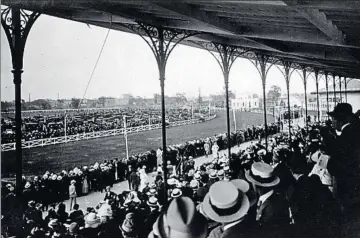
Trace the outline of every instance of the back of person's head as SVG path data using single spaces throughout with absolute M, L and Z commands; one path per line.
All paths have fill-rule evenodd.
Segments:
M 79 204 L 74 204 L 73 206 L 73 210 L 78 210 L 79 208 Z
M 201 238 L 205 238 L 207 235 L 207 231 L 208 227 L 206 219 L 197 211 L 194 202 L 190 198 L 186 197 L 179 197 L 173 199 L 170 204 L 165 214 L 160 215 L 155 223 L 153 227 L 153 231 L 150 233 L 149 237 L 167 238 L 195 238 L 193 237 Z

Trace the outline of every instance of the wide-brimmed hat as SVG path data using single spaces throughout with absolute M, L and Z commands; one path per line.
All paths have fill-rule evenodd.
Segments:
M 96 228 L 101 224 L 100 218 L 95 214 L 97 213 L 89 213 L 85 218 L 85 227 Z
M 149 190 L 146 194 L 149 196 L 155 196 L 157 194 L 157 190 L 154 188 L 153 188 L 149 189 Z
M 25 189 L 26 187 L 26 189 L 31 187 L 31 183 L 28 181 L 27 181 L 24 187 Z
M 169 178 L 167 181 L 168 185 L 171 186 L 176 185 L 177 181 L 175 178 Z
M 264 149 L 260 149 L 257 153 L 257 155 L 262 156 L 266 155 L 266 150 Z
M 258 186 L 265 187 L 271 187 L 277 185 L 280 181 L 279 177 L 273 175 L 273 168 L 269 165 L 265 163 L 261 162 L 256 162 L 254 163 L 253 163 L 250 170 L 245 172 L 245 176 L 248 181 Z
M 150 197 L 147 202 L 147 205 L 151 207 L 157 207 L 159 206 L 158 199 L 155 197 Z
M 193 189 L 197 189 L 199 185 L 199 182 L 196 180 L 191 180 L 190 185 L 191 188 Z
M 217 171 L 215 170 L 210 170 L 209 174 L 209 178 L 213 179 L 217 178 Z
M 133 213 L 128 213 L 125 218 L 125 219 L 120 227 L 119 227 L 123 233 L 127 234 L 126 235 L 131 237 L 136 235 L 137 234 L 136 227 L 135 218 L 135 214 Z
M 333 108 L 335 109 L 327 114 L 331 116 L 331 117 L 338 118 L 342 118 L 346 116 L 352 116 L 354 115 L 352 106 L 348 103 L 339 103 Z
M 71 180 L 71 184 L 75 184 L 77 182 L 75 180 Z
M 217 172 L 217 176 L 219 177 L 223 177 L 225 174 L 224 170 L 220 170 L 218 171 Z
M 153 226 L 153 230 L 149 237 L 151 237 L 152 234 L 159 238 L 165 238 L 169 237 L 174 238 L 188 238 L 190 237 L 203 238 L 207 237 L 207 233 L 208 228 L 206 219 L 197 211 L 194 202 L 190 198 L 186 197 L 182 197 L 173 199 L 164 215 L 160 215 L 157 220 Z
M 181 196 L 182 195 L 182 191 L 180 189 L 176 188 L 172 190 L 171 195 L 172 198 L 176 198 Z
M 249 201 L 246 195 L 238 189 L 235 185 L 230 182 L 224 181 L 220 181 L 213 184 L 210 188 L 208 193 L 204 199 L 202 208 L 206 216 L 210 218 L 211 220 L 224 223 L 228 223 L 239 220 L 246 215 L 249 209 L 250 205 Z
M 201 180 L 201 174 L 200 173 L 195 173 L 194 178 L 194 179 L 199 180 Z
M 241 192 L 245 193 L 249 200 L 251 206 L 255 205 L 257 201 L 257 197 L 255 193 L 251 188 L 250 190 L 250 186 L 248 182 L 242 179 L 236 179 L 229 181 L 236 186 L 235 187 L 241 191 Z

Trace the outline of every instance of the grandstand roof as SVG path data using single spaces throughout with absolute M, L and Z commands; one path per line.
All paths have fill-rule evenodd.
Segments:
M 346 91 L 352 93 L 360 93 L 360 80 L 352 80 L 348 82 L 347 89 Z M 335 84 L 335 92 L 338 93 L 340 92 L 340 87 L 339 84 Z M 333 84 L 329 84 L 328 89 L 329 93 L 333 93 Z M 319 88 L 319 93 L 322 94 L 326 93 L 326 88 L 321 88 L 320 90 Z M 345 90 L 344 84 L 342 85 L 342 89 L 341 91 L 344 92 Z M 316 92 L 311 92 L 311 94 L 316 94 Z
M 359 36 L 360 26 L 360 2 L 353 0 L 344 1 L 328 0 L 286 0 L 282 1 L 270 0 L 266 1 L 254 0 L 116 0 L 3 0 L 2 4 L 14 7 L 19 7 L 53 16 L 108 28 L 111 20 L 113 29 L 130 32 L 123 24 L 135 24 L 139 22 L 169 29 L 182 29 L 204 33 L 190 38 L 182 43 L 198 47 L 194 42 L 215 42 L 250 49 L 255 52 L 281 57 L 292 62 L 314 67 L 350 78 L 360 78 L 360 40 Z

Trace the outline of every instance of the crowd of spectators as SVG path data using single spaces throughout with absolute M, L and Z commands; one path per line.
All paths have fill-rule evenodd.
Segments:
M 359 219 L 360 203 L 359 175 L 360 161 L 360 119 L 354 115 L 349 104 L 339 103 L 330 114 L 333 123 L 317 123 L 306 128 L 292 128 L 292 135 L 284 134 L 277 134 L 270 138 L 268 148 L 262 141 L 252 143 L 248 148 L 228 157 L 217 153 L 207 154 L 213 157 L 211 161 L 195 167 L 194 159 L 186 156 L 180 164 L 180 171 L 175 170 L 171 164 L 167 167 L 169 177 L 164 178 L 162 169 L 157 167 L 155 181 L 150 181 L 142 175 L 148 167 L 128 165 L 130 190 L 117 194 L 111 191 L 111 185 L 107 186 L 104 198 L 96 207 L 89 207 L 84 211 L 80 210 L 78 204 L 73 205 L 69 214 L 63 202 L 57 206 L 51 205 L 45 218 L 42 214 L 40 203 L 33 200 L 28 201 L 22 218 L 16 221 L 11 212 L 4 214 L 2 225 L 6 232 L 15 234 L 19 237 L 164 237 L 190 237 L 296 237 L 358 237 L 360 225 Z M 16 201 L 12 185 L 7 185 L 8 192 L 6 198 L 9 209 L 16 205 L 10 203 Z M 11 224 L 21 224 L 21 228 L 12 227 Z M 164 180 L 168 185 L 168 190 L 164 191 Z M 77 182 L 72 181 L 69 191 L 73 185 Z M 165 192 L 170 199 L 165 200 Z
M 134 109 L 129 108 L 125 109 L 113 109 L 93 111 L 82 111 L 63 113 L 59 115 L 32 115 L 27 117 L 23 117 L 22 125 L 22 132 L 23 140 L 29 141 L 32 140 L 65 136 L 65 115 L 66 117 L 66 135 L 74 135 L 82 133 L 87 133 L 95 131 L 102 131 L 106 130 L 119 129 L 124 126 L 123 117 L 125 114 L 127 117 L 127 127 L 133 127 L 152 124 L 157 124 L 161 123 L 161 111 L 157 109 Z M 11 143 L 15 142 L 15 119 L 5 115 L 1 120 L 1 143 Z M 182 121 L 192 119 L 192 114 L 191 110 L 185 109 L 169 109 L 166 114 L 166 121 L 169 122 Z

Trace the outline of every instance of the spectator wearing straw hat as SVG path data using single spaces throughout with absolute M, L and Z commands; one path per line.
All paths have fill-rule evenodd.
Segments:
M 148 215 L 146 220 L 145 221 L 144 237 L 147 237 L 148 235 L 151 231 L 153 226 L 160 214 L 159 208 L 160 204 L 158 203 L 158 199 L 155 197 L 150 197 L 147 202 L 147 206 L 148 205 L 150 209 L 150 213 Z
M 253 184 L 256 192 L 259 197 L 257 205 L 257 210 L 256 219 L 258 223 L 264 226 L 275 227 L 282 227 L 290 224 L 290 218 L 288 202 L 286 200 L 284 196 L 277 193 L 275 191 L 276 186 L 280 183 L 280 179 L 273 174 L 274 169 L 269 165 L 262 162 L 257 162 L 252 165 L 250 170 L 245 173 L 246 178 L 249 182 Z
M 148 238 L 205 238 L 207 235 L 207 224 L 206 220 L 196 209 L 195 205 L 191 199 L 187 197 L 179 197 L 172 200 L 165 214 L 160 215 L 155 223 L 153 227 L 153 231 L 149 234 Z
M 204 212 L 205 216 L 214 221 L 221 223 L 221 226 L 212 230 L 208 237 L 211 238 L 218 238 L 222 237 L 226 238 L 231 237 L 248 237 L 250 233 L 249 227 L 243 222 L 245 216 L 250 208 L 250 204 L 248 199 L 246 195 L 233 184 L 230 182 L 224 181 L 220 181 L 215 183 L 211 186 L 208 194 L 206 195 L 202 204 L 202 211 Z

